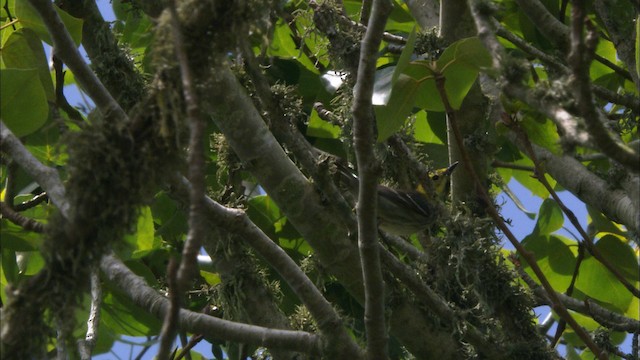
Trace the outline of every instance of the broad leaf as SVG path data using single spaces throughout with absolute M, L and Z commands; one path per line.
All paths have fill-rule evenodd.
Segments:
M 40 39 L 53 46 L 53 44 L 48 31 L 41 19 L 40 16 L 28 1 L 20 0 L 16 2 L 15 9 L 15 15 L 20 21 L 21 26 L 30 28 L 37 33 Z M 72 39 L 77 46 L 81 45 L 82 33 L 83 20 L 73 17 L 58 7 L 54 5 L 56 10 Z
M 0 90 L 2 94 L 0 102 L 0 112 L 4 123 L 16 136 L 21 137 L 30 134 L 34 132 L 44 125 L 48 117 L 49 110 L 45 92 L 42 85 L 37 69 L 2 69 L 0 72 L 1 81 Z
M 11 33 L 7 41 L 2 49 L 2 59 L 6 68 L 21 69 L 37 69 L 40 82 L 45 92 L 47 100 L 51 102 L 55 102 L 54 88 L 42 43 L 35 33 L 31 29 L 23 28 Z
M 562 211 L 557 203 L 553 199 L 547 198 L 549 199 L 545 199 L 540 208 L 539 213 L 538 220 L 535 227 L 534 232 L 535 232 L 541 235 L 548 235 L 561 228 L 564 222 L 564 217 Z

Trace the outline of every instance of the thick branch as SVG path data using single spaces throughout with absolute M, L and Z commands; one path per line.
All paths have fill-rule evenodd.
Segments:
M 17 163 L 46 191 L 49 197 L 62 213 L 66 213 L 69 209 L 69 205 L 65 197 L 65 189 L 56 170 L 44 165 L 37 159 L 31 153 L 9 129 L 5 126 L 3 122 L 0 122 L 0 144 L 3 152 L 7 153 Z
M 193 333 L 206 334 L 211 337 L 270 348 L 284 348 L 315 355 L 321 355 L 321 343 L 319 337 L 305 332 L 284 330 L 275 330 L 223 320 L 215 317 L 180 309 L 179 325 L 181 329 Z M 104 256 L 101 262 L 101 268 L 103 275 L 122 289 L 126 290 L 126 294 L 136 305 L 161 319 L 164 318 L 170 306 L 169 301 L 145 283 L 143 279 L 132 272 L 119 260 L 113 256 Z
M 334 347 L 341 346 L 343 351 L 338 354 L 356 359 L 359 355 L 359 348 L 351 339 L 344 329 L 342 321 L 329 303 L 311 281 L 290 257 L 286 253 L 286 252 L 270 239 L 241 211 L 224 207 L 206 196 L 205 205 L 209 220 L 224 228 L 239 235 L 270 264 L 283 278 L 309 310 L 316 320 L 322 333 Z M 183 178 L 175 181 L 173 185 L 179 192 L 183 194 L 190 190 L 191 186 L 187 180 Z

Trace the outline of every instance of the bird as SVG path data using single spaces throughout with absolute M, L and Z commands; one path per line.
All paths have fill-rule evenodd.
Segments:
M 424 186 L 420 183 L 412 190 L 401 190 L 382 185 L 377 185 L 378 203 L 378 226 L 382 231 L 399 236 L 407 236 L 427 229 L 437 221 L 443 210 L 442 200 L 446 194 L 452 173 L 458 164 L 457 160 L 447 167 L 428 172 L 428 178 L 432 186 Z M 336 164 L 339 184 L 343 184 L 352 195 L 357 198 L 359 186 L 358 178 L 354 170 L 338 162 Z

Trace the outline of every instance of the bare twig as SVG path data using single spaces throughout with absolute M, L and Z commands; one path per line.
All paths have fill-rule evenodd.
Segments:
M 174 42 L 174 47 L 180 68 L 183 94 L 187 108 L 187 114 L 190 132 L 188 160 L 189 172 L 189 179 L 192 184 L 189 195 L 190 205 L 188 225 L 189 229 L 179 265 L 174 264 L 172 258 L 167 269 L 169 284 L 171 304 L 171 311 L 168 312 L 164 322 L 160 348 L 158 356 L 161 360 L 168 359 L 175 336 L 178 329 L 177 324 L 182 295 L 197 272 L 197 258 L 205 231 L 204 202 L 205 186 L 204 173 L 205 163 L 203 145 L 203 135 L 205 124 L 200 112 L 197 95 L 194 87 L 192 70 L 189 65 L 189 61 L 177 12 L 175 2 L 171 2 L 168 7 L 171 15 L 171 23 Z
M 197 272 L 196 265 L 197 255 L 200 249 L 206 221 L 203 216 L 205 188 L 205 160 L 203 139 L 204 139 L 205 122 L 201 114 L 193 80 L 193 74 L 190 67 L 176 8 L 174 2 L 169 7 L 171 14 L 175 49 L 180 65 L 184 97 L 186 103 L 190 132 L 188 161 L 189 169 L 189 180 L 192 185 L 190 195 L 189 230 L 183 250 L 182 258 L 177 275 L 178 286 L 182 290 L 186 289 L 187 284 Z
M 523 165 L 516 164 L 505 162 L 498 160 L 493 160 L 491 165 L 495 168 L 507 168 L 516 170 L 525 171 L 533 173 L 535 169 L 534 168 L 534 167 Z
M 585 21 L 585 15 L 582 1 L 574 0 L 572 4 L 571 51 L 568 57 L 568 61 L 573 73 L 577 87 L 575 89 L 579 112 L 584 119 L 590 135 L 601 150 L 611 158 L 625 166 L 629 170 L 637 173 L 640 172 L 640 156 L 627 146 L 613 137 L 603 124 L 607 122 L 602 113 L 595 106 L 590 85 L 589 67 L 592 55 L 595 51 L 597 40 L 595 32 L 587 22 L 587 39 L 583 38 L 583 33 Z
M 640 320 L 625 317 L 617 313 L 607 309 L 590 300 L 583 301 L 561 293 L 557 293 L 558 298 L 563 302 L 567 308 L 577 312 L 591 317 L 601 325 L 614 331 L 633 332 L 640 328 Z M 546 305 L 553 306 L 547 295 L 546 290 L 532 279 L 524 270 L 517 260 L 509 258 L 514 264 L 520 276 L 532 290 L 537 299 L 539 305 Z
M 485 204 L 487 213 L 491 216 L 498 227 L 509 240 L 521 256 L 525 259 L 540 281 L 552 300 L 554 310 L 564 319 L 569 323 L 576 333 L 598 357 L 605 360 L 605 356 L 601 350 L 593 341 L 585 329 L 580 326 L 567 310 L 557 297 L 553 288 L 538 265 L 533 254 L 525 249 L 513 234 L 504 221 L 494 206 L 492 201 L 474 169 L 471 163 L 470 157 L 464 145 L 462 136 L 456 120 L 456 114 L 449 102 L 444 86 L 445 78 L 441 75 L 436 77 L 436 87 L 440 95 L 453 131 L 455 140 L 460 150 L 465 168 L 472 177 L 475 184 L 479 196 Z M 488 26 L 480 17 L 473 1 L 469 1 L 473 16 L 479 29 Z M 494 36 L 492 41 L 496 41 Z
M 65 196 L 65 189 L 56 170 L 42 164 L 20 141 L 1 121 L 0 123 L 0 144 L 2 151 L 6 153 L 28 173 L 47 192 L 48 196 L 51 200 L 63 213 L 67 213 L 69 209 L 69 205 Z
M 19 211 L 24 211 L 32 208 L 38 205 L 43 202 L 47 201 L 48 199 L 46 192 L 43 192 L 37 195 L 36 195 L 31 199 L 22 203 L 14 205 L 14 210 Z
M 13 223 L 19 226 L 28 231 L 32 231 L 38 233 L 43 233 L 45 230 L 45 224 L 39 222 L 34 219 L 29 218 L 17 212 L 13 209 L 5 202 L 0 202 L 0 213 L 2 217 L 7 219 Z
M 91 271 L 90 280 L 91 278 L 91 304 L 87 321 L 87 331 L 84 340 L 78 340 L 78 349 L 82 360 L 87 360 L 91 359 L 91 355 L 98 339 L 98 331 L 100 320 L 100 315 L 102 300 L 102 289 L 99 276 L 99 270 L 96 268 Z
M 352 109 L 353 119 L 354 146 L 359 172 L 359 185 L 357 209 L 358 225 L 358 241 L 362 268 L 365 293 L 365 315 L 364 319 L 367 336 L 367 359 L 383 359 L 387 358 L 388 335 L 386 331 L 385 321 L 384 282 L 382 276 L 377 239 L 377 165 L 373 149 L 375 141 L 373 129 L 375 125 L 371 100 L 376 66 L 377 55 L 387 17 L 392 8 L 388 0 L 374 0 L 367 29 L 361 45 L 360 58 L 356 84 L 354 88 L 354 100 Z
M 121 119 L 128 119 L 126 114 L 93 72 L 83 59 L 60 17 L 49 0 L 28 0 L 40 15 L 53 41 L 56 54 L 71 70 L 74 74 L 75 78 L 84 90 L 92 99 L 104 116 L 109 115 Z
M 178 327 L 180 312 L 181 296 L 180 287 L 177 283 L 177 274 L 179 263 L 173 256 L 169 261 L 167 268 L 166 276 L 169 292 L 169 309 L 165 314 L 163 320 L 163 324 L 160 335 L 160 343 L 157 358 L 161 360 L 168 360 L 173 352 L 172 350 Z
M 53 65 L 55 72 L 55 87 L 56 105 L 66 112 L 70 119 L 77 125 L 81 127 L 85 126 L 84 120 L 82 116 L 79 111 L 69 104 L 64 94 L 64 81 L 65 73 L 63 70 L 63 62 L 55 55 L 52 57 L 53 61 Z
M 514 123 L 512 124 L 507 124 L 510 128 L 514 129 L 524 144 L 527 151 L 528 155 L 533 161 L 535 168 L 535 175 L 538 180 L 550 194 L 570 221 L 578 231 L 587 250 L 615 276 L 635 297 L 640 297 L 640 290 L 634 287 L 620 272 L 616 267 L 607 260 L 597 248 L 590 237 L 581 225 L 574 213 L 564 204 L 553 188 L 548 182 L 544 176 L 545 172 L 535 153 L 526 133 Z

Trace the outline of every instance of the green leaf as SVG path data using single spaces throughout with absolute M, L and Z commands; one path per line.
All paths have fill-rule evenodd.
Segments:
M 640 281 L 640 275 L 638 271 L 638 265 L 636 256 L 632 247 L 626 242 L 622 241 L 619 237 L 612 235 L 606 235 L 597 241 L 596 246 L 600 251 L 604 258 L 608 260 L 631 284 Z
M 208 285 L 213 286 L 218 285 L 221 281 L 220 276 L 218 273 L 214 273 L 202 270 L 200 270 L 200 275 L 204 278 Z
M 390 32 L 394 31 L 408 33 L 414 28 L 416 23 L 410 13 L 408 6 L 403 2 L 395 0 L 393 8 L 391 13 L 388 18 L 385 26 L 385 30 Z
M 417 30 L 417 26 L 414 26 L 410 34 L 404 47 L 394 71 L 392 79 L 392 84 L 395 84 L 398 78 L 409 63 L 412 57 L 415 48 L 416 34 Z
M 320 118 L 316 110 L 313 109 L 310 117 L 306 132 L 307 135 L 312 137 L 332 139 L 338 139 L 341 132 L 340 127 L 332 124 L 331 123 Z
M 40 253 L 36 251 L 31 251 L 27 252 L 21 252 L 17 254 L 16 258 L 20 271 L 20 275 L 30 276 L 35 275 L 41 271 L 44 267 L 45 263 L 44 259 Z
M 529 138 L 533 143 L 543 147 L 550 151 L 556 155 L 560 155 L 562 151 L 560 144 L 560 139 L 558 134 L 556 125 L 550 119 L 536 119 L 531 116 L 527 116 L 519 123 L 524 130 Z
M 30 134 L 34 132 L 44 125 L 48 117 L 49 110 L 45 92 L 41 83 L 37 69 L 2 69 L 0 71 L 1 83 L 0 88 L 2 95 L 0 102 L 0 113 L 5 124 L 17 137 L 21 137 Z
M 137 229 L 136 234 L 132 235 L 135 240 L 136 249 L 133 254 L 133 258 L 137 258 L 143 256 L 149 252 L 156 249 L 159 245 L 159 241 L 156 240 L 155 236 L 154 223 L 152 213 L 150 207 L 146 206 L 141 209 L 137 224 Z
M 615 223 L 606 217 L 599 211 L 592 207 L 587 204 L 587 211 L 589 215 L 590 219 L 590 225 L 594 226 L 596 231 L 596 235 L 599 233 L 610 233 L 625 237 L 628 235 L 621 227 L 622 226 Z
M 141 308 L 136 305 L 127 297 L 114 292 L 110 292 L 104 298 L 101 313 L 101 317 L 103 324 L 116 334 L 131 336 L 151 336 L 159 333 L 161 325 L 161 321 L 149 314 L 146 310 Z
M 1 262 L 0 266 L 2 270 L 4 279 L 6 279 L 7 283 L 14 283 L 18 280 L 19 274 L 19 268 L 16 259 L 16 254 L 14 250 L 7 249 L 3 246 L 0 250 L 1 254 L 0 258 Z M 4 291 L 2 291 L 4 297 Z
M 461 106 L 463 101 L 476 79 L 480 70 L 491 66 L 491 57 L 478 38 L 474 37 L 460 40 L 450 45 L 436 62 L 425 60 L 417 60 L 412 62 L 403 69 L 404 74 L 418 82 L 415 86 L 421 95 L 416 98 L 416 105 L 423 109 L 433 111 L 445 111 L 444 106 L 436 84 L 436 77 L 441 75 L 444 79 L 444 89 L 449 102 L 454 110 L 458 110 Z
M 577 246 L 576 242 L 561 236 L 554 235 L 548 236 L 541 236 L 534 234 L 530 234 L 523 240 L 523 244 L 526 249 L 534 253 L 538 265 L 551 284 L 553 288 L 561 292 L 567 289 L 571 282 L 576 264 Z M 524 266 L 527 272 L 535 281 L 540 283 L 537 277 L 526 262 Z
M 401 75 L 394 87 L 387 105 L 383 106 L 374 106 L 378 132 L 378 142 L 382 142 L 399 130 L 405 124 L 407 117 L 413 109 L 414 105 L 414 100 L 418 93 L 419 87 L 417 83 L 412 79 L 404 75 Z
M 548 198 L 543 201 L 539 211 L 538 220 L 535 227 L 534 232 L 541 235 L 548 235 L 561 228 L 564 222 L 564 217 L 562 211 L 557 203 L 552 198 Z
M 23 69 L 37 69 L 41 85 L 43 86 L 48 101 L 55 102 L 55 97 L 53 83 L 47 62 L 45 52 L 41 41 L 33 31 L 27 28 L 23 28 L 11 33 L 2 50 L 2 59 L 6 68 Z
M 432 111 L 442 112 L 445 110 L 436 86 L 435 78 L 436 74 L 434 68 L 435 64 L 433 62 L 424 60 L 416 60 L 407 65 L 403 73 L 415 81 L 416 92 L 420 96 L 414 96 L 415 100 L 415 106 L 425 110 Z M 447 86 L 445 80 L 445 88 Z
M 160 225 L 156 231 L 156 235 L 161 236 L 170 242 L 181 238 L 188 230 L 187 223 L 187 219 L 184 212 L 176 206 L 176 203 L 170 199 L 166 193 L 162 192 L 156 196 L 151 206 L 152 213 L 156 223 Z
M 446 125 L 446 118 L 444 113 L 440 112 L 427 112 L 423 110 L 415 114 L 414 135 L 415 140 L 421 142 L 442 145 L 446 144 L 447 140 Z
M 30 4 L 28 1 L 21 0 L 16 2 L 15 9 L 15 15 L 20 21 L 21 26 L 29 28 L 36 32 L 40 38 L 40 39 L 53 46 L 53 43 L 47 29 L 36 11 Z M 67 31 L 76 45 L 77 46 L 81 45 L 83 20 L 73 17 L 55 5 L 53 5 L 64 24 Z
M 438 71 L 442 72 L 446 77 L 449 67 L 455 64 L 463 65 L 469 68 L 479 71 L 491 67 L 492 63 L 492 58 L 478 37 L 470 37 L 456 41 L 448 47 L 444 51 L 436 63 Z
M 247 214 L 255 224 L 271 238 L 276 238 L 275 233 L 280 230 L 286 220 L 281 213 L 280 210 L 272 199 L 267 195 L 263 195 L 259 196 L 255 196 L 249 200 L 249 207 L 247 210 Z
M 1 234 L 2 238 L 2 248 L 13 251 L 31 251 L 36 250 L 36 248 L 30 239 L 22 237 L 27 235 L 22 230 L 22 236 L 20 232 L 10 232 L 5 230 L 5 227 L 12 225 L 17 228 L 18 227 L 12 224 L 7 224 L 8 221 L 3 219 L 2 224 L 3 229 Z
M 579 274 L 575 285 L 577 290 L 583 293 L 586 297 L 597 300 L 604 306 L 612 307 L 617 311 L 621 313 L 627 310 L 633 296 L 604 265 L 592 256 L 587 255 L 581 265 Z M 603 255 L 606 260 L 622 272 L 624 276 L 634 284 L 637 282 L 637 274 L 638 268 L 637 261 L 632 251 L 627 245 L 622 243 L 617 237 L 608 235 L 596 243 L 596 247 Z
M 444 85 L 445 91 L 447 95 L 449 103 L 454 110 L 458 110 L 462 105 L 464 99 L 475 82 L 478 75 L 478 70 L 463 63 L 453 63 L 452 65 L 448 66 L 444 73 L 445 82 Z
M 308 70 L 316 74 L 319 74 L 319 72 L 309 58 L 298 48 L 293 40 L 293 34 L 287 23 L 281 19 L 279 19 L 275 27 L 273 38 L 268 50 L 268 55 L 275 56 L 285 59 L 293 59 L 300 63 Z

